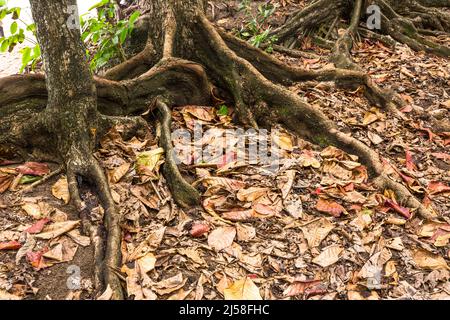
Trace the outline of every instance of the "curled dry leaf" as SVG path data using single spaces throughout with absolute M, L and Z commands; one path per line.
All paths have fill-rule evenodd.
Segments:
M 109 175 L 112 183 L 118 183 L 125 175 L 129 170 L 131 165 L 129 164 L 131 163 L 124 163 L 118 167 L 111 170 Z
M 67 179 L 66 177 L 62 177 L 53 185 L 52 190 L 52 194 L 57 198 L 64 201 L 65 204 L 68 204 L 70 200 L 70 196 L 69 191 Z
M 243 224 L 237 224 L 236 228 L 237 234 L 237 239 L 244 242 L 247 241 L 249 241 L 255 238 L 256 234 L 256 230 L 254 227 Z
M 2 289 L 0 289 L 0 300 L 21 300 L 22 298 L 16 295 L 9 293 L 6 291 Z
M 239 280 L 235 282 L 230 286 L 224 289 L 224 294 L 225 300 L 262 300 L 258 287 L 254 283 L 248 276 L 244 278 Z
M 0 251 L 3 250 L 17 250 L 21 248 L 23 246 L 17 241 L 11 241 L 7 242 L 0 242 Z
M 316 208 L 319 212 L 323 212 L 331 215 L 335 217 L 340 217 L 342 213 L 347 213 L 344 207 L 338 203 L 334 201 L 322 199 L 320 197 L 316 205 Z
M 44 213 L 40 204 L 36 203 L 25 203 L 21 208 L 30 216 L 34 218 L 35 219 L 39 219 L 43 218 L 45 214 Z
M 174 276 L 161 281 L 153 285 L 152 287 L 157 294 L 161 295 L 165 295 L 171 293 L 180 289 L 184 286 L 187 280 L 187 279 L 183 277 L 182 273 L 180 272 Z
M 216 251 L 218 252 L 232 245 L 233 242 L 236 235 L 236 229 L 233 227 L 226 226 L 228 227 L 220 227 L 214 230 L 209 234 L 208 239 L 208 245 Z
M 73 241 L 66 237 L 62 240 L 55 246 L 50 250 L 44 253 L 43 257 L 53 260 L 53 262 L 67 262 L 72 261 L 75 255 L 78 248 L 78 245 L 73 242 Z
M 205 222 L 199 221 L 197 221 L 193 223 L 190 231 L 191 236 L 197 238 L 202 236 L 210 231 L 210 229 L 209 225 Z
M 142 272 L 147 273 L 155 268 L 155 264 L 157 259 L 153 253 L 147 253 L 146 255 L 136 260 L 139 265 Z

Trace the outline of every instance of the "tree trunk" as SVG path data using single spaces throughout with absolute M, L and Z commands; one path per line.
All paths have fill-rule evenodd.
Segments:
M 104 277 L 106 283 L 111 286 L 114 293 L 113 298 L 122 299 L 121 286 L 119 280 L 110 267 L 120 267 L 120 230 L 118 217 L 105 175 L 93 155 L 96 139 L 96 135 L 100 128 L 100 117 L 97 111 L 97 94 L 92 75 L 89 69 L 85 52 L 81 39 L 78 23 L 78 14 L 74 9 L 77 5 L 75 0 L 31 0 L 32 15 L 37 27 L 37 37 L 41 48 L 46 76 L 46 84 L 48 95 L 47 109 L 39 116 L 45 128 L 55 140 L 54 146 L 61 161 L 65 164 L 72 200 L 80 211 L 85 210 L 78 191 L 78 177 L 86 178 L 94 185 L 105 211 L 105 222 L 108 238 L 104 260 L 103 269 L 98 271 L 97 277 Z
M 47 128 L 57 139 L 56 146 L 62 159 L 78 159 L 80 154 L 90 154 L 93 149 L 93 133 L 97 128 L 97 109 L 96 88 L 86 60 L 86 56 L 80 36 L 80 31 L 76 26 L 69 29 L 71 16 L 70 8 L 77 5 L 75 0 L 54 1 L 50 0 L 31 0 L 31 6 L 33 17 L 37 27 L 37 37 L 41 48 L 46 76 L 46 84 L 48 92 L 48 102 L 44 120 Z

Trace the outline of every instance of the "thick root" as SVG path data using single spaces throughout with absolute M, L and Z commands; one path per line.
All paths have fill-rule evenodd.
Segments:
M 426 208 L 404 187 L 388 178 L 378 154 L 358 140 L 339 131 L 335 126 L 333 122 L 328 119 L 322 111 L 302 101 L 298 96 L 286 89 L 274 84 L 264 77 L 252 64 L 229 49 L 220 35 L 205 17 L 199 17 L 202 25 L 203 37 L 208 40 L 208 47 L 202 49 L 219 57 L 219 62 L 215 62 L 216 68 L 231 67 L 240 77 L 240 83 L 245 84 L 245 89 L 237 88 L 232 85 L 227 87 L 231 92 L 238 91 L 233 94 L 240 96 L 244 102 L 251 101 L 255 107 L 252 110 L 256 121 L 269 124 L 277 122 L 299 135 L 319 144 L 334 145 L 348 152 L 359 156 L 362 163 L 366 165 L 375 183 L 382 189 L 388 187 L 393 189 L 399 200 L 417 211 L 420 216 L 425 219 L 432 219 L 436 216 Z M 223 83 L 227 83 L 226 79 L 219 79 Z M 200 52 L 201 46 L 197 45 Z
M 70 159 L 67 170 L 69 189 L 72 201 L 80 213 L 85 231 L 89 234 L 94 244 L 95 260 L 95 283 L 97 287 L 101 284 L 104 284 L 103 290 L 108 285 L 113 291 L 112 300 L 120 300 L 124 298 L 120 280 L 115 271 L 121 268 L 121 241 L 122 237 L 120 225 L 120 217 L 112 197 L 110 189 L 105 175 L 99 164 L 92 156 L 88 157 L 85 156 L 77 159 Z M 104 225 L 106 230 L 106 244 L 103 244 L 100 230 L 90 223 L 86 207 L 81 199 L 78 187 L 77 177 L 81 177 L 92 183 L 104 209 L 105 215 Z M 72 165 L 69 163 L 76 163 L 76 165 Z
M 159 100 L 156 103 L 159 113 L 161 128 L 161 135 L 160 139 L 161 145 L 165 151 L 165 161 L 163 171 L 170 190 L 176 203 L 183 208 L 188 209 L 200 204 L 200 195 L 197 190 L 188 183 L 186 181 L 182 176 L 178 168 L 175 158 L 174 150 L 171 137 L 171 112 L 166 103 Z

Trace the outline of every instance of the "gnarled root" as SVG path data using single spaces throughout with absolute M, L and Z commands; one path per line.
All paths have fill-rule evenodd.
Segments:
M 251 110 L 255 120 L 261 123 L 271 124 L 277 122 L 296 133 L 314 142 L 325 141 L 346 151 L 358 155 L 363 163 L 367 166 L 373 180 L 381 189 L 388 187 L 393 189 L 400 201 L 415 209 L 420 216 L 425 219 L 432 219 L 436 216 L 426 208 L 402 185 L 393 181 L 387 176 L 377 153 L 358 140 L 339 131 L 335 126 L 325 115 L 322 111 L 302 101 L 298 96 L 286 89 L 272 83 L 266 78 L 248 61 L 240 57 L 228 47 L 220 35 L 204 16 L 199 17 L 202 28 L 202 39 L 198 39 L 199 43 L 197 47 L 199 52 L 205 51 L 219 57 L 219 61 L 215 61 L 214 67 L 219 70 L 231 68 L 231 73 L 213 74 L 217 77 L 216 81 L 225 84 L 230 92 L 242 99 L 243 105 L 248 109 L 250 105 L 254 106 Z M 239 75 L 238 82 L 246 85 L 242 87 L 236 86 L 226 78 L 228 74 Z M 203 60 L 208 69 L 213 67 L 208 60 Z M 201 46 L 200 42 L 209 44 Z M 204 52 L 201 57 L 205 56 Z
M 121 267 L 121 238 L 120 217 L 112 197 L 108 182 L 102 169 L 95 158 L 88 154 L 78 154 L 78 156 L 72 155 L 67 165 L 67 173 L 69 189 L 72 201 L 81 214 L 84 229 L 88 232 L 94 244 L 95 260 L 95 284 L 98 286 L 102 283 L 111 287 L 113 294 L 111 299 L 118 300 L 123 299 L 123 294 L 120 280 L 115 272 Z M 91 183 L 95 190 L 103 207 L 105 214 L 104 226 L 106 230 L 106 240 L 104 244 L 101 238 L 101 230 L 90 223 L 88 215 L 85 205 L 81 199 L 78 187 L 78 177 L 85 179 Z
M 165 102 L 160 101 L 162 100 L 157 100 L 156 104 L 158 109 L 161 128 L 161 133 L 160 142 L 162 147 L 165 151 L 165 161 L 163 171 L 167 182 L 176 203 L 183 208 L 187 209 L 200 204 L 200 195 L 197 190 L 188 183 L 186 181 L 182 176 L 178 168 L 175 157 L 171 136 L 171 111 Z

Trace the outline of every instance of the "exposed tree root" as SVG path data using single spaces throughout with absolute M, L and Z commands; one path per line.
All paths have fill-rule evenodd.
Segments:
M 384 90 L 377 86 L 367 74 L 359 70 L 329 69 L 314 71 L 305 70 L 301 68 L 289 66 L 270 55 L 227 33 L 219 31 L 220 35 L 225 41 L 228 47 L 234 51 L 241 57 L 247 60 L 251 60 L 254 66 L 267 78 L 272 81 L 286 85 L 291 85 L 296 82 L 301 81 L 332 81 L 341 87 L 355 89 L 360 86 L 366 88 L 364 92 L 369 101 L 390 112 L 402 118 L 405 116 L 399 112 L 398 107 L 402 107 L 405 103 L 398 95 L 393 92 L 388 90 Z
M 199 52 L 203 51 L 202 58 L 208 53 L 221 59 L 214 61 L 214 68 L 221 69 L 232 68 L 231 74 L 240 74 L 240 83 L 246 84 L 244 88 L 236 87 L 234 83 L 228 81 L 226 72 L 220 73 L 216 80 L 227 85 L 230 92 L 234 92 L 234 96 L 239 96 L 244 103 L 245 108 L 250 108 L 255 117 L 256 121 L 268 125 L 278 122 L 299 135 L 307 138 L 316 143 L 327 145 L 334 145 L 350 153 L 358 155 L 363 163 L 367 166 L 372 177 L 377 186 L 383 190 L 387 187 L 392 188 L 400 201 L 417 210 L 417 214 L 426 219 L 435 218 L 435 214 L 426 208 L 402 185 L 390 179 L 386 174 L 378 154 L 361 142 L 339 131 L 331 121 L 318 109 L 304 102 L 296 95 L 288 90 L 274 84 L 267 79 L 248 61 L 240 57 L 228 48 L 225 42 L 211 24 L 204 16 L 200 16 L 203 43 L 208 43 L 208 46 L 196 46 Z M 206 58 L 204 62 L 208 70 L 213 67 Z M 255 107 L 249 107 L 249 101 Z M 253 60 L 258 64 L 258 58 Z
M 89 88 L 91 95 L 67 103 L 67 108 L 61 116 L 54 105 L 45 106 L 48 96 L 43 75 L 16 76 L 0 79 L 0 142 L 16 145 L 25 157 L 31 148 L 49 149 L 49 141 L 56 138 L 55 149 L 60 163 L 65 165 L 72 201 L 81 214 L 85 231 L 92 236 L 96 254 L 96 285 L 107 284 L 112 288 L 114 299 L 123 299 L 120 279 L 115 272 L 121 265 L 121 240 L 120 217 L 113 200 L 106 176 L 93 154 L 95 143 L 109 128 L 119 124 L 125 126 L 130 137 L 148 124 L 139 116 L 155 101 L 161 128 L 160 142 L 166 154 L 163 172 L 176 203 L 185 209 L 199 204 L 200 195 L 181 175 L 175 160 L 171 138 L 171 114 L 168 106 L 193 104 L 202 105 L 210 103 L 213 88 L 206 74 L 233 98 L 238 119 L 244 124 L 253 127 L 270 126 L 277 122 L 297 134 L 323 146 L 334 145 L 350 153 L 356 154 L 367 168 L 373 181 L 381 190 L 392 189 L 400 202 L 412 208 L 424 219 L 434 219 L 435 214 L 422 205 L 406 187 L 388 177 L 378 153 L 350 135 L 340 132 L 318 107 L 310 105 L 280 84 L 289 85 L 299 81 L 333 81 L 344 87 L 364 87 L 366 96 L 372 102 L 400 116 L 397 107 L 404 103 L 398 95 L 381 89 L 353 63 L 350 54 L 354 35 L 357 31 L 363 5 L 363 0 L 355 0 L 350 27 L 337 41 L 334 48 L 334 58 L 338 69 L 310 71 L 288 66 L 271 56 L 224 32 L 216 30 L 201 10 L 204 1 L 190 0 L 188 5 L 196 6 L 191 10 L 183 10 L 186 2 L 177 0 L 167 2 L 157 1 L 165 9 L 174 6 L 161 21 L 167 29 L 161 40 L 156 33 L 149 36 L 146 48 L 135 57 L 107 72 L 105 78 L 95 78 L 95 88 Z M 333 21 L 348 9 L 348 1 L 318 0 L 292 17 L 285 25 L 274 32 L 284 41 L 301 29 L 312 28 L 319 23 Z M 102 239 L 102 231 L 89 221 L 89 215 L 80 196 L 78 178 L 86 180 L 94 188 L 105 211 L 106 243 Z M 404 21 L 388 16 L 389 20 L 386 31 L 398 40 L 404 36 L 432 49 L 427 51 L 445 53 L 442 48 L 431 45 L 415 34 L 406 36 L 398 27 Z M 64 137 L 69 123 L 70 111 L 82 109 L 82 114 L 77 114 L 77 126 Z M 36 118 L 36 124 L 32 129 L 22 123 L 31 115 Z M 151 67 L 157 57 L 162 59 Z M 303 55 L 291 50 L 291 54 Z
M 171 111 L 165 103 L 159 100 L 156 103 L 160 115 L 159 115 L 161 126 L 161 133 L 160 142 L 165 151 L 165 161 L 163 170 L 166 180 L 176 203 L 183 208 L 187 209 L 196 206 L 200 204 L 200 195 L 197 190 L 185 181 L 178 168 L 175 158 L 174 150 L 171 137 Z

